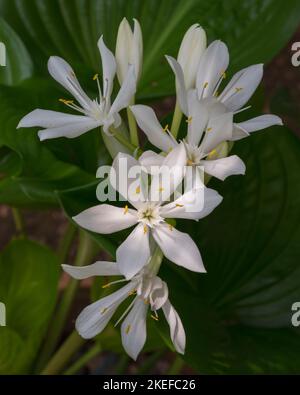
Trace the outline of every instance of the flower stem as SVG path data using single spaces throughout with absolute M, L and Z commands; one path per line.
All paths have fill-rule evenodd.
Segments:
M 166 350 L 164 349 L 160 350 L 155 351 L 151 356 L 149 356 L 143 364 L 139 369 L 137 373 L 138 375 L 149 374 L 158 360 L 162 357 Z
M 178 102 L 177 100 L 175 107 L 172 123 L 171 128 L 171 132 L 176 139 L 178 134 L 178 133 L 182 118 L 182 114 L 183 115 Z
M 141 151 L 139 147 L 137 145 L 133 144 L 129 141 L 120 133 L 115 130 L 114 130 L 112 135 L 113 135 L 114 138 L 131 151 L 131 153 L 135 153 L 133 152 L 138 151 L 138 153 L 141 153 Z
M 72 356 L 79 350 L 86 340 L 82 338 L 78 335 L 76 331 L 73 331 L 69 337 L 66 340 L 61 347 L 52 358 L 46 367 L 41 374 L 44 375 L 54 375 L 60 373 L 69 361 Z
M 182 358 L 177 355 L 175 358 L 175 359 L 169 368 L 167 372 L 167 375 L 176 375 L 180 374 L 181 371 L 184 365 L 184 362 Z
M 73 301 L 78 285 L 78 281 L 72 278 L 67 286 L 60 302 L 54 315 L 54 318 L 48 330 L 48 334 L 46 341 L 36 365 L 36 371 L 39 372 L 44 366 L 49 357 L 51 356 L 56 347 L 65 324 L 69 310 Z M 95 252 L 92 241 L 87 232 L 81 230 L 79 233 L 79 244 L 77 254 L 74 265 L 77 266 L 82 266 L 88 264 Z
M 24 223 L 23 218 L 19 209 L 15 208 L 12 208 L 12 212 L 15 224 L 15 226 L 18 236 L 22 238 L 25 237 Z
M 64 375 L 73 375 L 77 373 L 81 368 L 85 366 L 88 362 L 102 351 L 102 347 L 100 343 L 96 342 L 89 350 L 78 359 L 77 359 L 75 363 L 70 366 L 63 374 Z
M 129 126 L 131 143 L 136 146 L 139 146 L 139 142 L 137 126 L 135 118 L 130 108 L 128 107 L 127 106 L 127 110 L 128 126 Z M 132 106 L 134 103 L 134 99 L 131 104 Z
M 72 242 L 76 233 L 76 228 L 73 224 L 72 222 L 68 222 L 67 228 L 60 242 L 59 247 L 57 253 L 59 259 L 59 263 L 62 264 L 66 261 L 69 250 Z

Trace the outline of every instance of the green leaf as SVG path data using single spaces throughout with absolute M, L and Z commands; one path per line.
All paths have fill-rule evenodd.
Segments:
M 57 257 L 49 249 L 30 240 L 15 240 L 10 243 L 0 255 L 0 301 L 6 305 L 6 327 L 0 327 L 0 345 L 1 349 L 0 360 L 0 374 L 24 374 L 29 373 L 45 331 L 56 301 L 57 289 L 59 274 L 59 266 Z
M 188 27 L 194 23 L 199 23 L 206 29 L 209 42 L 215 39 L 221 39 L 228 44 L 231 56 L 231 73 L 252 63 L 268 62 L 287 42 L 298 25 L 300 10 L 300 3 L 296 0 L 246 0 L 242 2 L 235 0 L 209 2 L 205 0 L 153 0 L 149 1 L 129 0 L 112 1 L 108 0 L 75 0 L 71 2 L 66 0 L 48 0 L 38 1 L 2 0 L 2 14 L 22 37 L 31 52 L 40 71 L 45 75 L 46 67 L 41 68 L 41 64 L 46 65 L 46 58 L 54 54 L 65 57 L 76 69 L 86 69 L 86 75 L 90 75 L 99 70 L 100 61 L 96 43 L 102 33 L 106 43 L 114 51 L 118 26 L 124 16 L 130 20 L 135 17 L 140 21 L 143 30 L 145 53 L 144 69 L 138 92 L 140 97 L 155 97 L 174 92 L 174 78 L 164 58 L 165 54 L 176 56 L 182 38 Z
M 5 45 L 5 52 L 6 66 L 0 66 L 0 83 L 8 85 L 16 85 L 21 81 L 31 76 L 33 72 L 33 65 L 29 54 L 23 43 L 20 38 L 17 34 L 9 25 L 3 18 L 0 18 L 0 42 Z

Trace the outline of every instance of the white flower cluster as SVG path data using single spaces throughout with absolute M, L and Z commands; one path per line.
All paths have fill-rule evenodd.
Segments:
M 98 97 L 92 100 L 82 89 L 71 67 L 60 57 L 50 57 L 48 66 L 51 76 L 70 92 L 76 100 L 59 99 L 66 105 L 82 115 L 76 115 L 38 109 L 25 116 L 19 123 L 19 127 L 43 127 L 38 133 L 40 140 L 62 137 L 74 138 L 97 127 L 101 127 L 107 138 L 124 145 L 114 159 L 112 169 L 118 178 L 120 162 L 126 160 L 128 171 L 135 167 L 142 169 L 139 176 L 133 180 L 128 178 L 128 190 L 118 189 L 120 195 L 126 195 L 128 203 L 123 206 L 103 204 L 87 209 L 72 219 L 85 229 L 102 234 L 108 234 L 135 227 L 116 251 L 116 262 L 97 262 L 87 267 L 62 266 L 74 278 L 81 279 L 93 276 L 120 276 L 124 277 L 106 285 L 128 282 L 125 286 L 85 308 L 76 320 L 76 328 L 83 338 L 92 338 L 103 330 L 118 308 L 128 298 L 132 299 L 117 323 L 123 320 L 121 328 L 123 346 L 130 356 L 135 360 L 146 342 L 146 320 L 149 309 L 153 319 L 158 320 L 158 310 L 162 309 L 170 328 L 170 335 L 175 348 L 180 353 L 184 353 L 186 340 L 183 325 L 176 311 L 170 302 L 167 283 L 157 276 L 164 256 L 171 262 L 195 272 L 206 272 L 198 248 L 190 236 L 176 229 L 176 219 L 198 220 L 208 215 L 221 203 L 222 198 L 216 191 L 206 187 L 203 181 L 203 173 L 222 180 L 231 175 L 245 173 L 245 166 L 241 159 L 235 155 L 228 156 L 230 142 L 249 136 L 251 132 L 282 123 L 279 117 L 272 115 L 263 115 L 241 123 L 234 123 L 234 115 L 248 108 L 244 106 L 262 80 L 263 68 L 261 64 L 250 66 L 235 74 L 224 89 L 220 92 L 221 85 L 226 76 L 229 59 L 227 46 L 222 41 L 214 41 L 207 48 L 205 31 L 197 25 L 190 26 L 182 41 L 177 58 L 165 56 L 175 75 L 177 100 L 171 128 L 161 126 L 152 108 L 134 103 L 136 88 L 142 69 L 143 47 L 140 24 L 135 19 L 133 31 L 125 18 L 119 26 L 115 55 L 105 46 L 102 36 L 98 42 L 102 63 L 103 82 L 101 86 L 97 73 L 94 77 L 98 88 Z M 150 151 L 142 152 L 133 142 L 125 144 L 129 139 L 120 111 L 126 107 L 130 121 L 136 122 L 152 144 L 159 152 Z M 180 140 L 176 139 L 183 115 L 185 115 L 186 135 Z M 111 100 L 114 80 L 116 73 L 120 84 L 120 89 L 114 100 Z M 168 186 L 162 175 L 162 169 L 168 169 Z M 182 194 L 178 194 L 178 188 L 187 185 Z

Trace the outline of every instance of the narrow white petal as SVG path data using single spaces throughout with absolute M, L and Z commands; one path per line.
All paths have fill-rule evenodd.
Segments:
M 46 128 L 54 128 L 70 124 L 85 122 L 90 118 L 83 116 L 70 114 L 53 111 L 50 110 L 36 109 L 23 117 L 18 124 L 17 128 L 24 127 L 37 127 L 35 126 Z
M 87 117 L 82 117 L 86 119 L 78 121 L 80 122 L 75 122 L 52 128 L 49 128 L 38 131 L 39 140 L 43 141 L 48 139 L 59 138 L 57 137 L 75 138 L 87 132 L 100 126 L 102 122 L 96 121 L 91 118 Z
M 161 207 L 161 215 L 165 218 L 181 218 L 198 220 L 208 215 L 221 203 L 223 199 L 221 195 L 216 191 L 212 189 L 203 186 L 203 188 L 193 189 L 187 192 L 173 202 Z
M 199 250 L 195 243 L 187 233 L 183 233 L 170 226 L 167 224 L 163 224 L 155 227 L 152 232 L 154 238 L 157 243 L 161 249 L 164 255 L 171 261 L 175 263 L 180 266 L 187 268 L 189 270 L 197 272 L 206 272 L 202 260 Z
M 198 69 L 196 85 L 198 93 L 198 99 L 207 97 L 212 96 L 219 81 L 222 77 L 228 66 L 229 60 L 229 55 L 227 46 L 221 41 L 217 40 L 210 44 L 201 56 Z
M 168 298 L 169 293 L 167 284 L 158 277 L 156 277 L 153 281 L 152 287 L 149 296 L 150 303 L 152 310 L 159 310 L 166 302 Z
M 146 341 L 146 316 L 148 307 L 141 298 L 137 298 L 134 304 L 132 309 L 129 313 L 126 318 L 123 322 L 121 328 L 122 343 L 125 350 L 130 357 L 136 360 Z
M 151 107 L 143 105 L 135 105 L 130 107 L 130 108 L 134 115 L 138 125 L 140 128 L 146 135 L 151 143 L 163 151 L 167 152 L 175 146 L 174 142 L 172 138 L 164 131 L 157 118 L 155 113 Z
M 225 180 L 228 176 L 235 175 L 245 174 L 246 168 L 244 163 L 237 155 L 233 155 L 228 157 L 214 160 L 205 160 L 200 163 L 204 167 L 204 171 L 208 174 L 217 178 L 221 180 Z
M 121 273 L 128 279 L 132 278 L 139 271 L 147 264 L 150 257 L 149 233 L 148 229 L 144 228 L 144 225 L 140 222 L 130 234 L 127 238 L 119 247 L 116 252 L 117 260 Z
M 81 104 L 83 108 L 87 109 L 91 106 L 91 101 L 81 87 L 71 66 L 63 59 L 59 57 L 55 56 L 51 56 L 48 61 L 48 69 L 51 76 L 66 89 L 70 92 L 77 101 Z
M 209 152 L 217 147 L 217 145 L 224 141 L 231 140 L 232 136 L 233 124 L 233 114 L 230 112 L 223 114 L 209 119 L 205 135 L 201 144 L 201 148 L 204 153 L 208 154 Z
M 113 262 L 105 261 L 98 261 L 90 265 L 81 267 L 69 265 L 62 264 L 62 269 L 75 279 L 85 279 L 94 276 L 102 276 L 121 275 L 119 268 L 117 263 Z
M 136 78 L 134 68 L 134 66 L 130 64 L 127 74 L 115 100 L 113 103 L 109 113 L 112 115 L 112 114 L 117 113 L 123 109 L 129 106 L 130 103 L 135 94 L 136 90 Z
M 124 80 L 127 73 L 130 62 L 130 58 L 132 46 L 133 35 L 129 24 L 127 19 L 123 18 L 119 26 L 118 31 L 117 37 L 115 54 L 117 66 L 117 74 L 120 86 Z
M 219 97 L 219 100 L 227 107 L 229 111 L 235 111 L 243 107 L 244 104 L 248 102 L 249 99 L 252 95 L 261 81 L 263 74 L 263 64 L 256 64 L 243 69 L 234 75 L 222 93 Z
M 134 289 L 135 283 L 131 282 L 110 295 L 103 298 L 91 304 L 84 309 L 77 318 L 75 326 L 81 337 L 88 339 L 92 338 L 100 333 L 105 327 L 108 323 L 111 318 L 119 305 L 127 298 L 129 293 Z
M 142 34 L 141 27 L 137 19 L 134 18 L 133 43 L 132 54 L 133 62 L 135 69 L 135 73 L 137 80 L 138 81 L 141 75 L 142 70 L 143 56 L 143 39 Z
M 190 90 L 188 93 L 188 126 L 187 139 L 188 143 L 193 145 L 198 146 L 204 130 L 208 120 L 208 110 L 203 100 L 201 103 L 198 99 L 196 90 Z
M 112 92 L 113 86 L 113 82 L 116 72 L 116 62 L 113 53 L 108 49 L 104 43 L 103 39 L 102 35 L 98 41 L 98 46 L 100 53 L 102 62 L 103 82 L 103 95 L 107 98 L 105 99 L 109 100 Z
M 283 125 L 281 118 L 275 115 L 269 114 L 265 115 L 264 115 L 256 117 L 240 123 L 237 123 L 234 125 L 242 129 L 249 133 L 264 129 L 275 125 Z
M 166 58 L 169 64 L 175 75 L 176 81 L 176 85 L 177 99 L 179 103 L 182 112 L 187 116 L 188 116 L 187 94 L 184 77 L 183 71 L 181 66 L 177 61 L 177 60 L 170 56 L 166 56 Z
M 183 354 L 184 354 L 185 350 L 186 342 L 186 337 L 183 325 L 182 324 L 181 320 L 177 312 L 174 308 L 170 303 L 168 300 L 163 307 L 163 311 L 167 321 L 170 327 L 170 336 L 175 348 L 178 353 Z
M 91 231 L 96 232 L 102 234 L 108 234 L 116 232 L 127 228 L 132 226 L 137 223 L 137 218 L 136 211 L 131 209 L 126 209 L 105 204 L 92 207 L 85 210 L 73 218 L 76 223 L 82 227 Z
M 146 169 L 149 174 L 156 174 L 160 166 L 162 166 L 165 157 L 164 155 L 155 153 L 154 151 L 149 150 L 144 152 L 143 153 L 139 158 L 139 161 L 142 166 Z

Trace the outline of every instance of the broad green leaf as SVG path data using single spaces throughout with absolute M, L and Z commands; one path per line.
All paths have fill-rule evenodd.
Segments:
M 13 240 L 0 255 L 0 301 L 6 305 L 6 327 L 0 327 L 0 374 L 25 374 L 30 372 L 30 368 L 33 362 L 44 334 L 56 301 L 57 289 L 59 274 L 59 266 L 57 258 L 49 249 L 30 240 Z
M 21 81 L 31 76 L 33 72 L 33 64 L 30 56 L 28 52 L 20 38 L 17 34 L 9 25 L 3 18 L 0 18 L 0 42 L 5 45 L 5 54 L 6 66 L 0 66 L 0 83 L 7 85 L 15 85 Z

